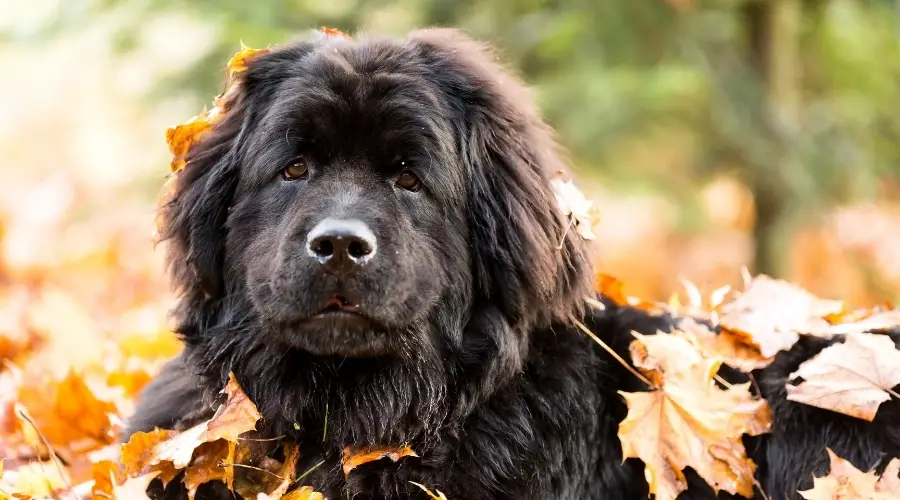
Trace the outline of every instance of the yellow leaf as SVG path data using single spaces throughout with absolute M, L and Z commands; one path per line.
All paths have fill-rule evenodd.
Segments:
M 628 414 L 620 425 L 618 434 L 622 444 L 624 458 L 635 457 L 644 460 L 651 492 L 660 500 L 672 500 L 687 487 L 683 469 L 690 466 L 717 491 L 752 497 L 755 465 L 746 455 L 741 439 L 742 433 L 756 435 L 767 431 L 772 420 L 765 400 L 754 400 L 749 393 L 749 383 L 734 386 L 726 390 L 719 389 L 712 380 L 721 362 L 717 359 L 702 359 L 686 340 L 672 334 L 659 336 L 639 336 L 635 343 L 643 344 L 632 349 L 640 354 L 637 364 L 660 388 L 644 393 L 622 393 L 628 407 Z
M 248 68 L 248 62 L 258 55 L 268 52 L 269 48 L 263 49 L 254 49 L 246 47 L 242 45 L 241 50 L 234 55 L 228 62 L 226 66 L 230 73 L 234 74 L 246 71 Z

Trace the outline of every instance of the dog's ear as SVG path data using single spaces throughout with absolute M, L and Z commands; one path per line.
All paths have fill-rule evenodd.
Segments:
M 550 181 L 565 165 L 551 131 L 541 118 L 524 86 L 500 66 L 489 49 L 455 30 L 433 29 L 410 34 L 410 42 L 418 45 L 423 58 L 434 68 L 431 74 L 461 112 L 458 120 L 461 154 L 469 173 L 471 226 L 475 256 L 475 274 L 480 297 L 500 305 L 505 315 L 516 323 L 537 325 L 569 321 L 583 312 L 584 297 L 592 293 L 593 279 L 587 246 L 559 210 Z

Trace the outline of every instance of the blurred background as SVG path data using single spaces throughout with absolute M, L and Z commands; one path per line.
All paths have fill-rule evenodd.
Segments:
M 244 44 L 253 48 L 276 44 L 323 25 L 346 31 L 401 35 L 412 27 L 454 25 L 496 45 L 506 60 L 534 87 L 539 104 L 569 151 L 581 187 L 599 208 L 600 269 L 624 280 L 628 294 L 665 301 L 688 278 L 706 292 L 725 284 L 739 284 L 741 266 L 794 280 L 816 293 L 866 306 L 898 299 L 900 285 L 900 2 L 877 0 L 225 0 L 0 0 L 0 277 L 3 281 L 0 358 L 15 359 L 14 353 L 41 338 L 13 332 L 55 331 L 58 358 L 80 360 L 100 357 L 90 339 L 162 330 L 169 299 L 158 252 L 151 245 L 154 205 L 170 168 L 164 130 L 198 113 L 222 88 L 225 61 Z

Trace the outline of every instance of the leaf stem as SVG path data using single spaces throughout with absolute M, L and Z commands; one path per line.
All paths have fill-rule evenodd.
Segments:
M 620 363 L 624 367 L 636 377 L 643 382 L 649 387 L 654 389 L 658 388 L 656 384 L 653 383 L 647 378 L 641 374 L 628 363 L 608 345 L 587 328 L 584 324 L 575 319 L 575 323 L 580 329 L 597 343 Z

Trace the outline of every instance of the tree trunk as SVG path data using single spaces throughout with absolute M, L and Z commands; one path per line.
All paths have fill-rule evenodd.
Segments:
M 781 229 L 786 214 L 790 191 L 787 181 L 788 173 L 796 167 L 796 160 L 792 152 L 790 136 L 796 131 L 798 125 L 800 97 L 799 25 L 802 6 L 800 0 L 750 0 L 744 7 L 744 19 L 748 34 L 748 56 L 751 63 L 760 74 L 765 85 L 765 101 L 767 120 L 777 151 L 772 165 L 751 165 L 750 186 L 753 193 L 756 209 L 754 271 L 779 276 L 783 259 Z

